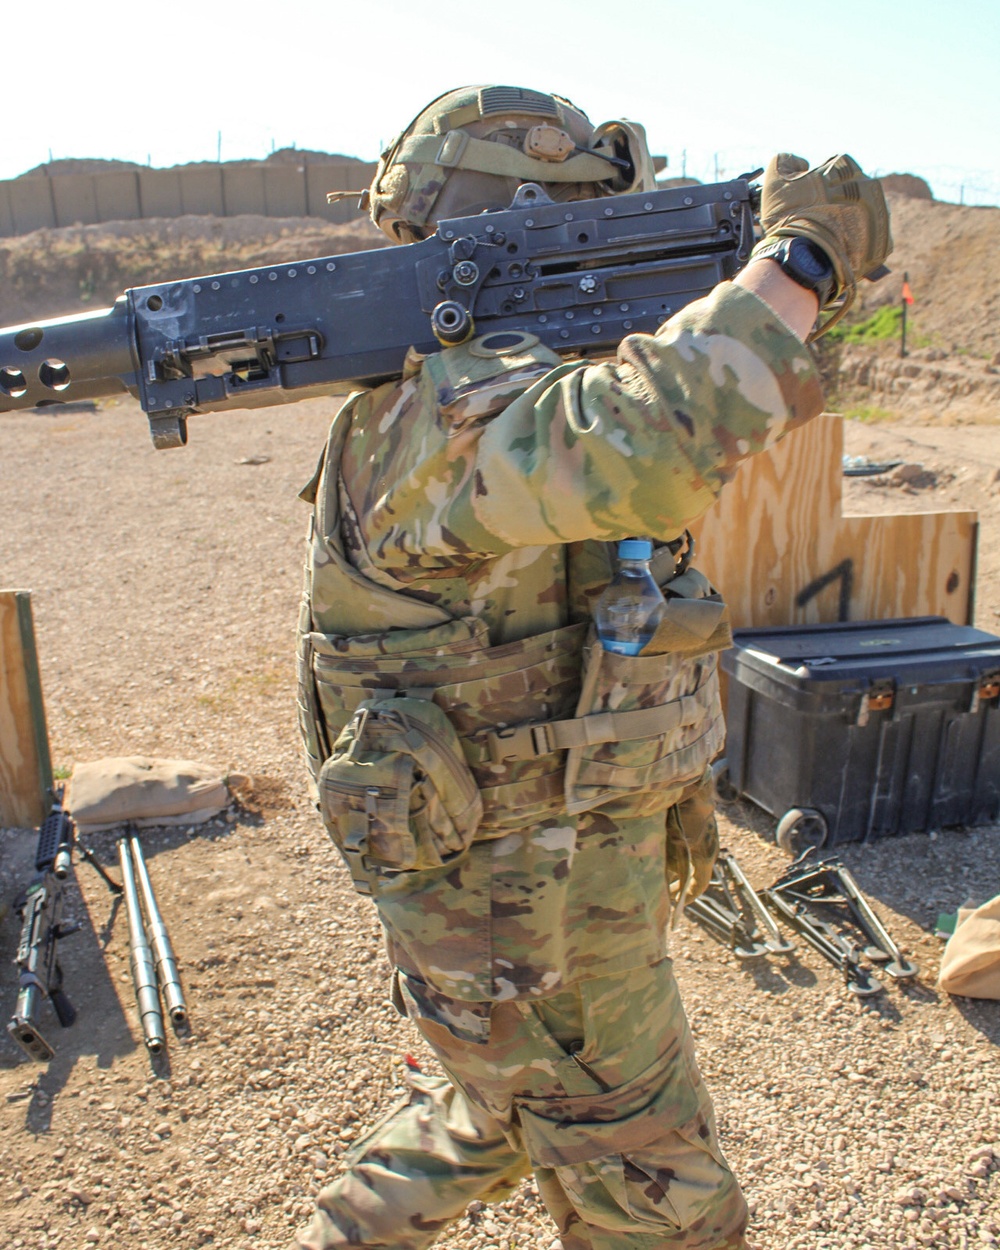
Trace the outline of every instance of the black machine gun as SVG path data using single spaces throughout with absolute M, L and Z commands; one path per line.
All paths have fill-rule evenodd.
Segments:
M 272 405 L 385 381 L 399 375 L 409 346 L 426 353 L 480 334 L 531 333 L 559 353 L 585 356 L 610 351 L 631 331 L 652 332 L 671 315 L 743 268 L 754 242 L 754 192 L 747 176 L 732 181 L 554 204 L 538 184 L 523 184 L 509 210 L 441 221 L 435 235 L 418 243 L 130 288 L 108 309 L 0 330 L 0 413 L 127 392 L 141 400 L 157 448 L 178 447 L 187 441 L 187 418 L 194 413 Z
M 14 1013 L 7 1026 L 9 1034 L 31 1059 L 44 1063 L 56 1052 L 37 1026 L 42 1002 L 48 997 L 61 1027 L 72 1025 L 76 1012 L 63 988 L 63 975 L 57 952 L 57 942 L 80 928 L 80 922 L 63 918 L 66 879 L 70 872 L 76 831 L 70 816 L 63 806 L 61 792 L 40 829 L 35 858 L 36 875 L 17 904 L 23 922 L 15 961 L 19 971 L 19 990 Z M 100 874 L 113 891 L 120 892 L 122 887 L 111 879 L 89 849 L 81 847 L 81 852 Z

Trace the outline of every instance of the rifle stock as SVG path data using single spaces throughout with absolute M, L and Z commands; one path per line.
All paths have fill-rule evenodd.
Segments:
M 271 405 L 378 383 L 399 376 L 408 347 L 427 353 L 474 334 L 530 333 L 563 354 L 583 356 L 606 353 L 631 331 L 651 332 L 671 315 L 739 271 L 754 242 L 752 190 L 744 178 L 727 182 L 556 204 L 536 184 L 524 184 L 507 211 L 442 221 L 433 237 L 407 246 L 325 257 L 131 288 L 109 310 L 0 329 L 0 413 L 127 392 L 140 399 L 156 447 L 182 446 L 190 414 Z

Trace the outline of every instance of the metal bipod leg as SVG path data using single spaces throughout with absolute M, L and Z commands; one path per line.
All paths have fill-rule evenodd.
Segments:
M 738 959 L 756 958 L 767 953 L 767 947 L 756 940 L 746 927 L 741 916 L 709 895 L 707 891 L 704 895 L 688 903 L 685 911 L 713 936 L 729 946 Z
M 733 855 L 724 849 L 720 854 L 720 860 L 732 881 L 742 903 L 768 935 L 764 942 L 765 947 L 773 953 L 789 953 L 795 950 L 794 944 L 783 937 L 775 922 Z
M 861 932 L 868 943 L 863 952 L 866 958 L 884 967 L 887 974 L 896 979 L 909 979 L 919 974 L 919 967 L 905 958 L 868 903 L 849 870 L 835 857 L 809 862 L 800 856 L 771 888 L 800 904 L 818 903 L 841 907 L 847 911 L 854 926 Z
M 789 901 L 776 885 L 762 892 L 764 900 L 786 924 L 843 974 L 847 990 L 859 997 L 867 997 L 878 993 L 882 988 L 861 965 L 857 948 L 839 935 L 824 922 L 813 915 L 802 901 Z
M 775 923 L 733 855 L 723 848 L 714 867 L 711 881 L 704 895 L 687 904 L 687 910 L 711 934 L 729 946 L 739 959 L 748 959 L 771 953 L 786 953 L 794 949 L 794 945 L 783 938 Z

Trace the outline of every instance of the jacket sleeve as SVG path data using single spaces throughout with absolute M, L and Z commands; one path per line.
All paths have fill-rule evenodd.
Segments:
M 482 552 L 591 539 L 612 540 L 633 534 L 671 538 L 707 509 L 744 459 L 769 446 L 822 411 L 823 397 L 815 365 L 807 348 L 760 298 L 729 282 L 674 316 L 654 335 L 632 335 L 622 342 L 615 362 L 556 369 L 493 418 L 478 441 L 473 472 L 450 510 L 452 525 Z

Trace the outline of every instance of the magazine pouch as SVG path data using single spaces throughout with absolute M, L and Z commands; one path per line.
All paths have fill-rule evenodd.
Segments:
M 706 579 L 692 568 L 662 586 L 668 605 L 656 634 L 637 657 L 605 651 L 592 628 L 584 649 L 584 668 L 575 729 L 567 750 L 565 780 L 566 811 L 575 814 L 599 807 L 615 816 L 644 815 L 673 806 L 687 786 L 698 780 L 725 742 L 717 670 L 717 652 L 732 643 L 727 609 Z

